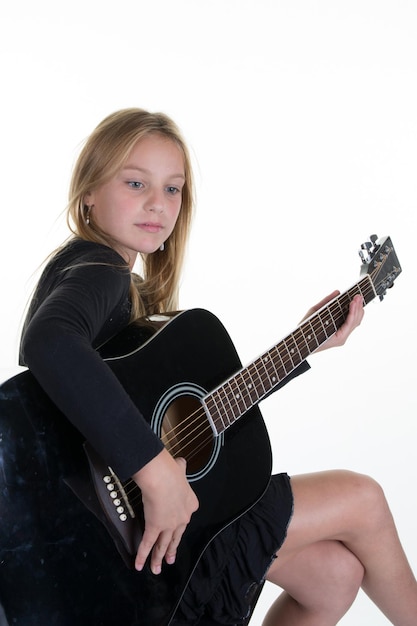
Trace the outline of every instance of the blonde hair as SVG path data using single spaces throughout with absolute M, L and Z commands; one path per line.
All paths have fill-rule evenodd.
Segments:
M 143 278 L 132 273 L 130 294 L 132 302 L 132 319 L 151 314 L 175 310 L 178 308 L 178 288 L 192 216 L 194 201 L 192 168 L 188 149 L 176 124 L 164 113 L 152 113 L 139 108 L 130 108 L 117 111 L 107 117 L 99 124 L 88 138 L 75 165 L 70 185 L 67 213 L 67 222 L 72 233 L 80 238 L 113 247 L 114 241 L 93 222 L 86 219 L 88 210 L 84 201 L 86 195 L 115 176 L 125 164 L 136 142 L 151 134 L 158 134 L 170 139 L 180 148 L 184 159 L 185 183 L 182 192 L 181 209 L 173 232 L 165 243 L 165 249 L 151 254 L 141 254 L 143 265 Z

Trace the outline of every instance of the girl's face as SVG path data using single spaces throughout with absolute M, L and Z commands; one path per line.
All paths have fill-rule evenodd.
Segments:
M 133 148 L 124 167 L 109 181 L 88 194 L 85 199 L 85 203 L 91 206 L 91 219 L 116 242 L 113 246 L 122 255 L 132 268 L 138 253 L 153 253 L 166 241 L 173 230 L 181 207 L 182 191 L 185 181 L 184 159 L 180 148 L 170 139 L 158 134 L 152 134 L 138 141 Z

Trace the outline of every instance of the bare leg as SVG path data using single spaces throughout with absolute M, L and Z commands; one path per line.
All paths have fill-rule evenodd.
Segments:
M 309 546 L 285 562 L 278 570 L 273 577 L 273 581 L 287 590 L 282 593 L 269 610 L 262 626 L 293 626 L 334 626 L 348 610 L 355 598 L 362 583 L 364 572 L 363 566 L 353 554 L 338 541 L 321 541 Z M 271 572 L 268 578 L 271 579 Z
M 287 537 L 268 573 L 267 579 L 277 584 L 287 591 L 268 614 L 265 626 L 297 624 L 336 624 L 337 620 L 332 622 L 335 612 L 342 610 L 342 603 L 336 607 L 337 600 L 329 592 L 327 605 L 328 621 L 323 616 L 324 607 L 320 603 L 321 622 L 317 622 L 317 606 L 312 606 L 313 599 L 318 597 L 318 591 L 310 597 L 307 591 L 312 578 L 320 584 L 321 558 L 325 567 L 329 567 L 331 552 L 332 558 L 340 558 L 346 569 L 347 563 L 351 569 L 352 585 L 354 590 L 358 574 L 354 563 L 349 561 L 348 552 L 363 566 L 363 578 L 362 587 L 373 601 L 395 626 L 414 626 L 417 622 L 417 584 L 400 543 L 394 523 L 383 493 L 378 484 L 366 476 L 344 471 L 332 471 L 294 477 L 292 483 L 294 498 L 294 515 L 289 527 Z M 302 562 L 315 569 L 315 574 L 297 579 L 297 570 L 300 571 Z M 304 621 L 284 621 L 296 607 L 304 616 Z M 326 585 L 330 584 L 325 575 L 322 579 L 322 600 L 326 595 Z M 348 602 L 349 584 L 339 580 L 339 584 L 344 591 Z M 335 546 L 338 542 L 342 549 L 337 554 Z

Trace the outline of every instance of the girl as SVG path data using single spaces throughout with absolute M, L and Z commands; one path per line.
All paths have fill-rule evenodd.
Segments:
M 178 283 L 191 221 L 193 198 L 192 172 L 187 148 L 175 124 L 167 116 L 129 108 L 115 113 L 101 122 L 88 139 L 75 166 L 70 191 L 68 214 L 72 237 L 52 256 L 42 275 L 29 308 L 22 335 L 21 359 L 53 402 L 123 481 L 131 477 L 142 492 L 145 529 L 137 550 L 134 568 L 145 571 L 148 563 L 155 580 L 180 557 L 182 536 L 200 503 L 187 479 L 185 459 L 173 457 L 162 444 L 97 350 L 135 319 L 178 309 Z M 178 626 L 197 624 L 247 624 L 265 578 L 284 590 L 265 617 L 264 626 L 310 625 L 324 626 L 336 624 L 348 609 L 361 586 L 395 626 L 414 626 L 417 619 L 417 586 L 398 539 L 393 521 L 381 488 L 368 477 L 340 470 L 290 478 L 285 473 L 273 477 L 259 502 L 215 538 L 196 567 L 172 623 Z M 60 520 L 44 541 L 44 547 L 55 536 L 53 558 L 32 549 L 32 584 L 36 584 L 36 594 L 29 592 L 24 582 L 17 602 L 3 578 L 0 591 L 8 620 L 18 624 L 140 624 L 149 625 L 136 598 L 141 574 L 129 573 L 128 579 L 113 557 L 114 548 L 92 519 L 79 530 L 77 541 L 84 541 L 85 552 L 72 550 L 59 533 L 66 526 L 65 513 L 60 509 Z M 360 296 L 352 300 L 346 322 L 323 347 L 342 346 L 364 315 Z M 9 579 L 14 581 L 25 576 L 24 568 L 9 564 Z M 52 558 L 60 564 L 51 581 L 46 572 Z M 139 256 L 142 262 L 142 277 L 131 272 Z M 311 309 L 308 316 L 334 297 L 337 291 Z M 294 373 L 299 375 L 309 367 L 304 362 Z M 71 596 L 65 596 L 65 587 L 71 585 Z

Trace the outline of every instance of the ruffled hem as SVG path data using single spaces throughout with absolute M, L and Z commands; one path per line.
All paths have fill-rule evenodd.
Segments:
M 262 498 L 249 511 L 219 534 L 209 545 L 195 571 L 173 622 L 173 626 L 185 626 L 209 624 L 211 619 L 214 624 L 225 626 L 240 626 L 248 623 L 265 579 L 266 574 L 285 538 L 293 510 L 293 497 L 289 478 L 287 474 L 279 474 L 272 477 L 267 490 Z

